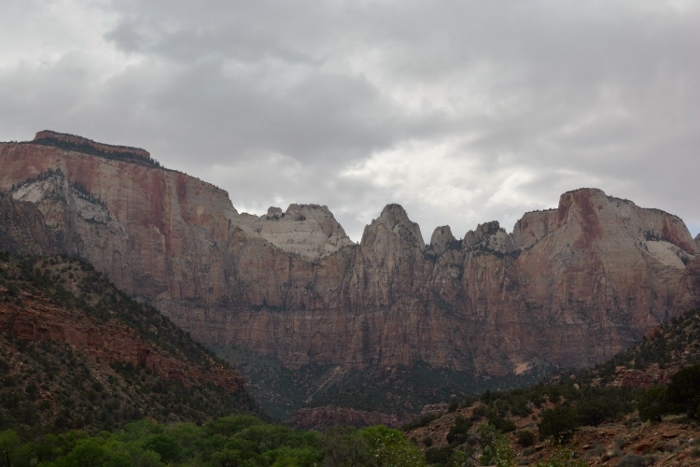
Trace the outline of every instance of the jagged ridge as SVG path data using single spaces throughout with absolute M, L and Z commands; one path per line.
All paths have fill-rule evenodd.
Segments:
M 526 213 L 509 235 L 497 222 L 483 223 L 459 241 L 444 226 L 426 246 L 418 228 L 399 205 L 389 205 L 366 229 L 359 245 L 349 243 L 327 208 L 291 205 L 286 214 L 275 209 L 262 218 L 238 213 L 222 191 L 186 175 L 29 144 L 0 146 L 0 190 L 14 187 L 13 198 L 32 200 L 58 244 L 51 246 L 87 258 L 124 290 L 150 300 L 201 342 L 222 347 L 235 345 L 278 360 L 285 368 L 297 370 L 317 367 L 361 370 L 420 365 L 460 372 L 477 379 L 526 373 L 541 363 L 579 367 L 599 362 L 630 346 L 651 328 L 673 315 L 700 304 L 698 247 L 679 218 L 661 211 L 644 209 L 591 188 L 563 193 L 557 209 Z M 26 182 L 49 170 L 60 170 L 66 180 L 40 186 Z M 95 198 L 94 202 L 79 196 L 77 185 Z M 85 214 L 105 210 L 99 222 Z

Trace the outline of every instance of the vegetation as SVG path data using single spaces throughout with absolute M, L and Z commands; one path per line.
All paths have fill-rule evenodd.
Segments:
M 250 413 L 258 410 L 245 392 L 229 393 L 225 388 L 204 380 L 180 381 L 161 377 L 148 366 L 122 361 L 118 358 L 72 346 L 61 340 L 62 330 L 47 323 L 31 340 L 16 334 L 14 325 L 3 326 L 0 336 L 0 430 L 12 429 L 23 437 L 62 432 L 72 429 L 82 429 L 92 432 L 118 429 L 128 423 L 147 417 L 162 422 L 188 422 L 203 423 L 211 418 L 238 413 Z M 154 349 L 160 349 L 180 364 L 182 368 L 197 368 L 204 372 L 227 364 L 217 359 L 152 307 L 135 302 L 119 291 L 88 264 L 80 260 L 58 257 L 41 258 L 0 252 L 0 307 L 10 311 L 25 308 L 25 316 L 40 316 L 46 308 L 56 309 L 78 326 L 102 332 L 98 326 L 105 326 L 105 330 L 123 329 L 140 336 Z M 0 312 L 0 320 L 13 319 L 11 314 Z
M 296 431 L 284 426 L 266 423 L 252 416 L 229 416 L 210 421 L 201 426 L 189 423 L 161 425 L 148 420 L 141 420 L 127 425 L 121 430 L 90 435 L 80 431 L 71 431 L 56 435 L 45 435 L 23 443 L 13 430 L 0 431 L 0 465 L 27 466 L 40 464 L 47 467 L 78 466 L 159 466 L 163 465 L 232 466 L 312 466 L 316 465 L 341 466 L 424 466 L 423 454 L 398 431 L 381 426 L 357 430 L 341 427 L 324 434 L 308 431 Z
M 528 388 L 507 391 L 485 390 L 477 400 L 468 395 L 480 389 L 473 381 L 461 381 L 458 374 L 446 386 L 426 388 L 424 377 L 428 367 L 400 368 L 376 384 L 361 371 L 351 371 L 339 378 L 342 384 L 315 395 L 314 404 L 342 403 L 358 397 L 379 405 L 400 394 L 406 412 L 425 402 L 425 394 L 449 400 L 443 417 L 427 416 L 405 426 L 404 430 L 427 430 L 436 423 L 446 426 L 440 437 L 429 431 L 419 432 L 411 443 L 400 431 L 381 426 L 359 429 L 340 427 L 321 433 L 297 431 L 244 414 L 256 409 L 246 395 L 231 396 L 220 388 L 199 381 L 188 388 L 176 381 L 164 380 L 144 366 L 119 361 L 105 362 L 66 344 L 48 339 L 28 341 L 11 334 L 0 334 L 0 465 L 219 465 L 514 465 L 521 453 L 534 452 L 537 441 L 550 446 L 537 466 L 583 465 L 566 444 L 584 426 L 593 427 L 628 416 L 638 408 L 640 420 L 657 422 L 667 415 L 679 415 L 687 423 L 700 418 L 700 309 L 674 319 L 634 348 L 593 369 L 582 371 L 563 371 L 555 377 Z M 0 252 L 0 305 L 19 308 L 32 301 L 61 307 L 65 312 L 97 324 L 119 323 L 183 363 L 207 370 L 224 364 L 152 307 L 131 300 L 85 262 L 63 257 L 38 258 Z M 643 370 L 651 367 L 674 374 L 669 383 L 642 389 L 612 385 L 624 370 Z M 285 375 L 291 396 L 304 398 L 304 379 L 323 378 L 328 368 L 316 367 Z M 617 453 L 618 465 L 644 465 L 650 460 L 647 456 Z M 457 399 L 450 393 L 459 381 L 464 383 Z M 284 369 L 261 365 L 268 372 Z
M 535 383 L 545 376 L 551 374 L 551 368 L 543 368 L 524 379 L 511 376 L 486 380 L 476 379 L 472 373 L 433 368 L 423 362 L 418 362 L 412 367 L 398 365 L 387 372 L 382 368 L 351 369 L 342 374 L 333 373 L 336 369 L 336 365 L 306 365 L 293 371 L 286 368 L 276 359 L 248 350 L 230 346 L 212 346 L 211 350 L 243 373 L 253 396 L 274 418 L 283 419 L 289 417 L 294 411 L 306 405 L 313 406 L 333 405 L 340 407 L 350 407 L 360 410 L 407 415 L 418 413 L 424 405 L 444 401 L 451 401 L 453 395 L 457 395 L 457 401 L 468 401 L 475 394 L 488 390 L 507 389 Z M 327 381 L 331 373 L 333 383 L 320 386 L 319 381 Z M 527 401 L 523 399 L 518 407 L 521 411 Z
M 640 398 L 638 404 L 639 413 L 642 420 L 661 421 L 662 415 L 677 414 L 683 414 L 692 419 L 700 418 L 700 365 L 694 365 L 685 368 L 675 373 L 670 384 L 666 386 L 655 386 L 645 391 Z
M 144 157 L 137 148 L 99 144 L 82 137 L 74 137 L 78 139 L 75 141 L 51 137 L 36 139 L 25 144 L 36 144 L 55 147 L 66 150 L 73 151 L 96 156 L 108 159 L 126 161 L 154 167 L 161 167 L 160 163 L 154 159 L 149 157 Z
M 403 427 L 417 439 L 422 439 L 427 461 L 434 465 L 515 465 L 511 450 L 517 453 L 516 458 L 541 466 L 566 466 L 586 465 L 586 461 L 578 457 L 568 444 L 580 431 L 584 436 L 603 424 L 622 425 L 623 430 L 634 428 L 638 437 L 644 421 L 660 422 L 665 415 L 674 415 L 681 426 L 689 426 L 692 434 L 697 431 L 697 420 L 700 414 L 700 310 L 694 310 L 674 319 L 656 331 L 653 337 L 643 339 L 637 346 L 590 370 L 564 371 L 546 381 L 527 388 L 502 392 L 486 390 L 476 401 L 467 397 L 456 409 L 453 399 L 441 416 L 424 417 Z M 604 452 L 592 449 L 584 454 L 593 457 L 605 455 L 619 458 L 616 465 L 649 465 L 654 462 L 654 455 L 623 454 L 622 447 L 628 443 L 625 437 L 616 438 L 612 446 Z M 644 389 L 652 377 L 664 382 L 672 374 L 668 385 L 660 384 Z M 661 440 L 643 449 L 664 449 L 665 440 Z M 700 457 L 700 448 L 694 447 L 687 452 L 690 456 Z M 640 383 L 636 386 L 623 383 L 627 376 Z M 509 435 L 517 426 L 526 428 Z

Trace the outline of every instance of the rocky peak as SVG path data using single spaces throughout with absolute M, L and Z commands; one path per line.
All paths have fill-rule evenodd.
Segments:
M 275 219 L 276 221 L 279 217 L 283 216 L 283 212 L 281 208 L 272 206 L 270 208 L 269 206 L 266 216 L 266 218 L 271 219 Z
M 341 226 L 327 207 L 313 204 L 291 204 L 284 213 L 280 207 L 270 207 L 265 216 L 240 216 L 239 221 L 247 226 L 252 233 L 260 236 L 277 247 L 285 251 L 298 254 L 307 259 L 316 259 L 335 252 L 344 247 L 354 245 Z
M 225 193 L 187 175 L 43 144 L 0 144 L 0 189 L 11 190 L 46 171 L 60 169 L 67 182 L 56 181 L 62 196 L 47 196 L 54 191 L 28 187 L 20 198 L 35 203 L 37 214 L 18 215 L 28 210 L 8 196 L 0 202 L 9 212 L 0 214 L 2 230 L 15 238 L 46 225 L 49 234 L 60 231 L 72 243 L 46 240 L 50 246 L 73 245 L 60 251 L 85 257 L 127 292 L 149 299 L 195 337 L 210 345 L 233 345 L 277 359 L 288 368 L 300 369 L 328 365 L 338 369 L 392 367 L 423 362 L 432 367 L 495 377 L 521 372 L 524 364 L 541 355 L 546 364 L 581 366 L 593 364 L 618 352 L 672 314 L 697 305 L 700 273 L 698 246 L 679 218 L 659 210 L 639 208 L 629 201 L 609 197 L 599 190 L 582 189 L 563 194 L 558 209 L 526 213 L 509 236 L 497 222 L 488 222 L 467 233 L 459 251 L 448 227 L 438 229 L 427 252 L 420 229 L 399 205 L 389 205 L 365 229 L 360 248 L 355 248 L 325 206 L 291 204 L 286 211 L 273 207 L 263 217 L 236 213 Z M 350 381 L 310 375 L 324 388 Z M 80 186 L 98 200 L 82 207 Z M 434 250 L 451 246 L 436 262 Z M 8 222 L 21 217 L 22 225 L 12 229 Z M 498 254 L 519 250 L 519 256 Z
M 371 224 L 365 227 L 361 243 L 363 246 L 374 243 L 378 236 L 390 235 L 395 237 L 403 242 L 414 244 L 423 250 L 425 244 L 418 224 L 411 221 L 403 207 L 397 204 L 388 204 L 382 211 L 378 219 L 373 220 Z
M 463 241 L 463 248 L 468 250 L 473 249 L 485 249 L 501 253 L 509 253 L 515 251 L 515 247 L 511 236 L 507 234 L 505 230 L 501 228 L 498 221 L 492 221 L 477 225 L 476 230 L 467 232 Z
M 450 226 L 440 226 L 435 229 L 431 237 L 430 244 L 435 254 L 441 255 L 451 247 L 461 242 L 456 240 L 452 233 Z
M 549 210 L 543 210 L 533 211 L 525 213 L 521 219 L 517 221 L 514 227 L 512 235 L 514 244 L 521 250 L 529 249 L 556 228 L 557 210 L 554 208 Z
M 500 225 L 498 221 L 490 221 L 477 226 L 476 230 L 472 231 L 468 231 L 464 239 L 465 246 L 470 247 L 477 244 L 482 242 L 488 237 L 496 233 L 500 230 Z
M 694 241 L 699 252 L 700 250 L 700 233 L 695 237 Z
M 564 193 L 560 198 L 555 229 L 561 228 L 569 231 L 569 237 L 575 240 L 574 246 L 585 247 L 602 240 L 623 236 L 630 237 L 639 242 L 663 242 L 692 255 L 697 254 L 699 251 L 682 220 L 676 216 L 657 209 L 646 209 L 638 207 L 632 201 L 608 196 L 600 189 L 585 188 Z

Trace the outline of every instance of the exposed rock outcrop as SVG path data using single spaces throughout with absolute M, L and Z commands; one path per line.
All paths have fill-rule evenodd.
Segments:
M 135 158 L 140 158 L 151 161 L 150 153 L 142 149 L 133 147 L 112 145 L 96 142 L 83 137 L 79 136 L 56 132 L 48 130 L 44 130 L 37 133 L 33 141 L 36 144 L 41 144 L 85 152 L 95 153 L 112 157 Z
M 307 259 L 312 260 L 335 252 L 344 247 L 354 245 L 340 225 L 326 206 L 291 204 L 284 213 L 281 208 L 271 206 L 265 216 L 242 215 L 239 220 L 242 224 L 272 244 L 281 249 L 288 252 L 296 253 Z
M 440 226 L 435 229 L 431 237 L 430 246 L 435 254 L 439 256 L 445 253 L 449 249 L 455 249 L 457 250 L 461 249 L 462 242 L 455 239 L 449 226 Z
M 595 189 L 581 189 L 562 194 L 557 209 L 525 213 L 509 235 L 496 221 L 482 224 L 457 241 L 447 226 L 437 228 L 426 247 L 418 225 L 396 204 L 386 206 L 379 217 L 366 227 L 359 246 L 351 242 L 325 206 L 291 205 L 286 211 L 272 207 L 264 217 L 237 213 L 224 191 L 181 173 L 41 145 L 8 143 L 0 145 L 0 190 L 11 190 L 13 199 L 31 201 L 43 215 L 49 230 L 62 232 L 61 248 L 88 259 L 124 290 L 150 300 L 202 343 L 240 346 L 276 358 L 287 367 L 297 369 L 309 365 L 335 365 L 342 369 L 424 364 L 484 376 L 505 376 L 529 367 L 535 359 L 559 365 L 583 366 L 599 362 L 632 344 L 654 326 L 698 301 L 698 246 L 680 218 L 656 209 L 644 209 Z

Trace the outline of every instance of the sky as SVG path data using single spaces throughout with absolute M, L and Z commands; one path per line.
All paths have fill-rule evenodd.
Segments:
M 694 237 L 700 232 L 700 208 L 697 188 L 700 175 L 700 2 L 693 0 L 514 1 L 426 0 L 347 1 L 195 0 L 3 0 L 0 4 L 0 141 L 31 140 L 37 131 L 48 129 L 84 136 L 100 142 L 145 148 L 164 166 L 182 171 L 227 190 L 238 212 L 265 213 L 268 207 L 310 202 L 328 206 L 353 240 L 360 241 L 363 229 L 388 203 L 400 203 L 428 240 L 435 227 L 448 224 L 458 239 L 484 221 L 498 220 L 508 232 L 525 211 L 556 207 L 561 193 L 583 187 L 598 187 L 610 195 L 676 214 L 685 221 Z

